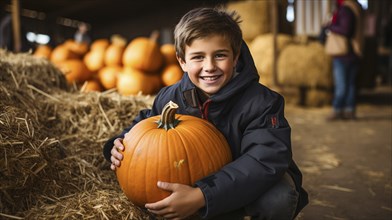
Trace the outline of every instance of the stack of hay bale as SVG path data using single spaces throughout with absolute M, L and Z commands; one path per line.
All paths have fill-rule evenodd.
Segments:
M 250 43 L 249 47 L 252 53 L 256 67 L 260 76 L 260 83 L 270 87 L 274 86 L 273 67 L 272 68 L 274 55 L 273 44 L 273 35 L 269 33 L 266 34 L 260 34 Z M 278 51 L 282 51 L 287 45 L 293 43 L 292 37 L 288 35 L 284 34 L 279 34 L 277 37 L 277 45 Z
M 229 2 L 227 6 L 228 10 L 236 10 L 243 20 L 241 24 L 244 39 L 247 43 L 254 59 L 256 67 L 260 76 L 260 82 L 265 85 L 283 94 L 287 102 L 308 106 L 321 106 L 330 104 L 332 97 L 331 89 L 333 85 L 332 80 L 331 58 L 325 54 L 323 46 L 319 42 L 310 40 L 307 36 L 292 36 L 280 33 L 277 36 L 277 69 L 275 78 L 273 71 L 274 54 L 273 49 L 273 38 L 271 26 L 272 13 L 271 15 L 273 1 L 244 0 L 240 1 Z M 280 5 L 279 7 L 285 8 Z
M 307 106 L 321 106 L 330 104 L 332 99 L 332 94 L 330 90 L 332 88 L 331 57 L 325 54 L 323 45 L 318 42 L 301 42 L 288 45 L 285 49 L 281 51 L 278 61 L 278 83 L 287 87 L 294 87 L 299 88 L 298 103 Z
M 13 54 L 6 51 L 0 50 L 0 177 L 0 218 L 21 219 L 152 219 L 150 215 L 130 203 L 121 190 L 114 174 L 109 168 L 109 164 L 104 159 L 102 153 L 102 144 L 110 137 L 119 132 L 130 123 L 139 111 L 144 108 L 150 107 L 151 101 L 149 97 L 141 96 L 126 97 L 113 92 L 102 93 L 94 92 L 86 94 L 69 87 L 63 74 L 48 61 L 28 54 Z

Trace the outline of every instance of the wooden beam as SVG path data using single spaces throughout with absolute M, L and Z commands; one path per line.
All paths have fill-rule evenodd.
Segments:
M 278 29 L 278 1 L 274 0 L 270 1 L 270 3 L 271 5 L 272 3 L 272 20 L 271 18 L 272 23 L 273 43 L 273 55 L 272 66 L 273 82 L 274 86 L 279 86 L 277 73 L 277 69 L 278 49 L 277 41 Z
M 13 51 L 16 52 L 20 52 L 22 48 L 21 42 L 21 38 L 20 19 L 20 11 L 19 0 L 12 0 L 12 22 L 13 38 L 14 46 Z

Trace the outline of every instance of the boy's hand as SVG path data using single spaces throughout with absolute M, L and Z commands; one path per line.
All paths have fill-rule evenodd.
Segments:
M 123 158 L 123 155 L 119 152 L 124 150 L 124 147 L 122 143 L 122 139 L 120 138 L 118 138 L 113 141 L 114 145 L 111 151 L 111 157 L 110 159 L 112 163 L 110 168 L 114 171 L 116 170 L 116 167 L 119 167 Z
M 162 189 L 167 191 L 171 191 L 172 193 L 170 196 L 160 201 L 153 203 L 149 203 L 144 206 L 152 213 L 162 216 L 164 218 L 176 220 L 183 219 L 197 212 L 201 208 L 205 206 L 205 201 L 204 196 L 202 192 L 198 187 L 194 188 L 187 185 L 180 184 L 174 183 L 170 183 L 158 181 L 157 186 Z

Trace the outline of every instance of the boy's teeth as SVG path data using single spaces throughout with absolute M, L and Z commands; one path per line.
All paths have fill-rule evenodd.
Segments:
M 205 80 L 214 80 L 218 78 L 218 76 L 214 76 L 208 77 L 204 76 L 206 77 L 201 77 Z

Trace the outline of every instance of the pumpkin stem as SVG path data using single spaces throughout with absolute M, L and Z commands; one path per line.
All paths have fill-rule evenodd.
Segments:
M 171 101 L 169 101 L 164 107 L 162 111 L 160 120 L 156 123 L 158 123 L 158 128 L 164 128 L 165 130 L 174 129 L 177 125 L 181 121 L 175 118 L 176 110 L 177 110 L 179 106 L 175 103 Z
M 154 30 L 150 35 L 150 38 L 149 39 L 153 42 L 157 42 L 159 37 L 160 33 L 158 30 Z

